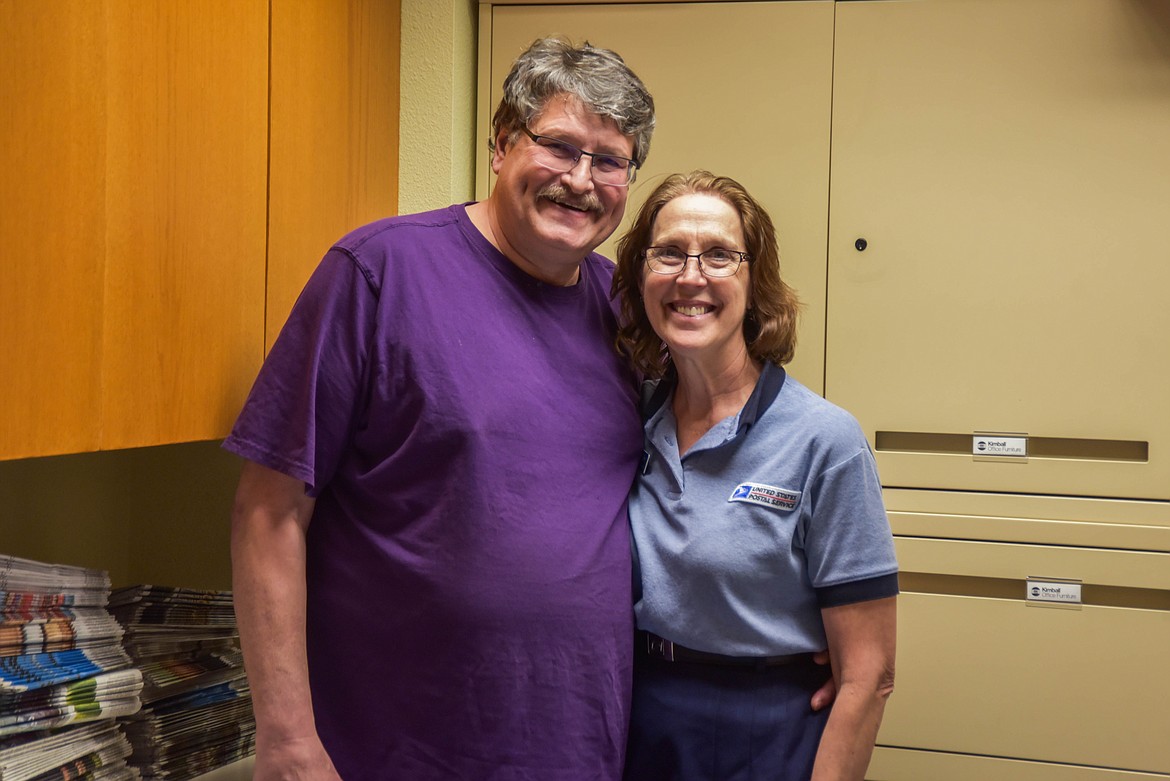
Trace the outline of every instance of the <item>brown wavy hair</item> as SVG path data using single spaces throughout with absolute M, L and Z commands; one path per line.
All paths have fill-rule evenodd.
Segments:
M 642 297 L 645 249 L 649 246 L 655 220 L 663 207 L 673 199 L 690 194 L 705 194 L 720 198 L 733 207 L 741 217 L 750 267 L 749 308 L 744 318 L 743 331 L 749 354 L 754 360 L 782 365 L 790 361 L 794 355 L 800 302 L 795 292 L 781 277 L 778 245 L 774 224 L 764 208 L 734 179 L 699 170 L 688 173 L 670 175 L 654 190 L 642 205 L 631 227 L 618 243 L 616 268 L 610 295 L 620 297 L 621 320 L 615 341 L 618 352 L 639 372 L 649 379 L 663 377 L 671 366 L 671 359 L 666 346 L 651 327 Z

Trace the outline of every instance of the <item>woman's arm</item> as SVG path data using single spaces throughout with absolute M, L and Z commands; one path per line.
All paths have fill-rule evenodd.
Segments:
M 876 739 L 886 701 L 894 689 L 896 630 L 896 596 L 823 609 L 822 614 L 837 687 L 837 696 L 819 746 L 811 781 L 863 781 Z

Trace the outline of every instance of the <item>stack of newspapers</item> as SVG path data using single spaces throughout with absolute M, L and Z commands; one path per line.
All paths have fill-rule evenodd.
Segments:
M 239 645 L 231 592 L 142 585 L 116 590 L 110 598 L 110 609 L 125 631 L 124 646 L 143 676 L 142 710 L 120 721 L 133 749 L 129 762 L 145 779 L 186 780 L 248 756 L 254 752 L 255 723 Z
M 105 571 L 38 562 L 0 554 L 0 780 L 23 781 L 30 779 L 125 779 L 137 777 L 124 763 L 130 747 L 113 719 L 139 711 L 143 679 L 121 645 L 123 630 L 105 609 L 110 595 L 110 579 Z

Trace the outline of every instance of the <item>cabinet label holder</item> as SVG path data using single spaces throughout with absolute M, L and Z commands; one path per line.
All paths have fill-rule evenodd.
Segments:
M 974 460 L 983 461 L 992 461 L 1004 463 L 1026 463 L 1028 459 L 1028 435 L 1021 433 L 1007 433 L 975 432 L 972 437 L 971 452 Z
M 1082 606 L 1082 589 L 1083 581 L 1076 579 L 1053 578 L 1030 576 L 1026 578 L 1025 599 L 1027 605 L 1039 607 L 1051 607 L 1080 610 Z

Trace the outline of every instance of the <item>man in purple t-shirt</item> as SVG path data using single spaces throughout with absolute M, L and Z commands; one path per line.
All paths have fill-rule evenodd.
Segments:
M 486 201 L 380 221 L 345 236 L 325 255 L 281 333 L 225 446 L 246 459 L 233 515 L 232 551 L 236 606 L 257 721 L 256 778 L 565 781 L 619 779 L 625 743 L 632 646 L 629 542 L 625 501 L 642 447 L 632 379 L 612 349 L 611 265 L 592 251 L 620 224 L 634 172 L 646 157 L 655 120 L 652 97 L 616 54 L 543 39 L 516 60 L 493 121 L 494 190 Z

